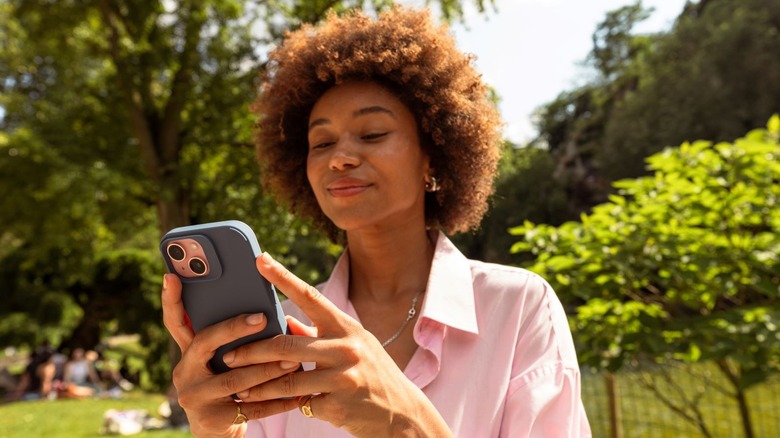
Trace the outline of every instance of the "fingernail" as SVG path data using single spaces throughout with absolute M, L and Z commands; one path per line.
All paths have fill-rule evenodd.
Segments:
M 247 315 L 246 320 L 247 324 L 252 325 L 258 325 L 264 322 L 265 318 L 264 314 L 262 313 L 256 313 L 258 314 Z
M 235 352 L 231 351 L 223 355 L 222 359 L 225 364 L 228 365 L 232 363 L 235 359 Z
M 261 259 L 266 265 L 270 265 L 274 260 L 269 253 L 264 251 L 261 255 Z
M 163 290 L 166 290 L 168 285 L 167 275 L 164 275 L 163 280 Z
M 249 391 L 247 390 L 237 393 L 237 395 L 242 401 L 246 399 L 249 395 Z
M 287 370 L 297 368 L 301 365 L 297 362 L 282 360 L 279 364 L 281 368 Z

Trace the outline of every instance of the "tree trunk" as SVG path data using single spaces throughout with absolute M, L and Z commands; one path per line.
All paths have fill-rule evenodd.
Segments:
M 71 351 L 78 347 L 88 350 L 95 349 L 101 341 L 100 336 L 100 321 L 91 310 L 90 305 L 82 306 L 84 310 L 84 315 L 81 320 L 68 338 L 64 340 L 59 347 L 67 349 Z
M 750 412 L 744 390 L 740 388 L 737 390 L 736 397 L 739 408 L 745 438 L 754 438 L 754 433 L 752 423 L 750 416 Z
M 734 388 L 734 397 L 738 405 L 743 430 L 745 438 L 755 438 L 753 429 L 749 406 L 746 397 L 745 390 L 740 384 L 740 376 L 742 371 L 737 365 L 736 370 L 727 359 L 716 361 L 719 368 Z

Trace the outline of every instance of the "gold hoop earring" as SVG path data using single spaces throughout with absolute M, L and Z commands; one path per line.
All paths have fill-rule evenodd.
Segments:
M 426 181 L 424 185 L 426 191 L 429 192 L 436 192 L 440 190 L 440 186 L 438 181 L 435 177 L 431 176 L 430 177 L 430 181 Z

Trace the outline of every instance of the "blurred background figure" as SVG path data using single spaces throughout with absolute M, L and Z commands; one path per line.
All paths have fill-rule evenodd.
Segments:
M 45 345 L 35 350 L 31 355 L 27 366 L 19 381 L 15 392 L 10 398 L 14 400 L 36 400 L 44 398 L 49 399 L 57 398 L 54 384 L 54 380 L 56 372 L 56 366 L 54 360 L 54 352 L 49 346 Z
M 63 382 L 63 390 L 59 394 L 66 398 L 82 398 L 94 396 L 98 392 L 102 390 L 103 386 L 97 373 L 94 364 L 97 354 L 93 352 L 89 358 L 83 348 L 77 347 L 72 351 L 70 359 L 66 363 L 64 367 Z

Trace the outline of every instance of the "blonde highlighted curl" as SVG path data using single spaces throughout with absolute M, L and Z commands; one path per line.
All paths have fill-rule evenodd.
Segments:
M 449 234 L 476 228 L 487 210 L 501 145 L 500 117 L 479 74 L 472 65 L 473 57 L 459 51 L 447 28 L 435 25 L 427 10 L 394 7 L 374 19 L 356 11 L 340 17 L 332 13 L 317 26 L 307 25 L 286 35 L 285 42 L 270 53 L 267 71 L 263 74 L 261 93 L 250 109 L 258 115 L 255 138 L 263 185 L 279 200 L 289 205 L 293 213 L 311 219 L 333 237 L 336 231 L 335 226 L 321 211 L 306 176 L 308 118 L 313 105 L 325 91 L 334 85 L 354 80 L 374 81 L 390 90 L 410 109 L 418 124 L 422 148 L 431 157 L 431 165 L 442 187 L 438 192 L 426 194 L 426 223 Z

